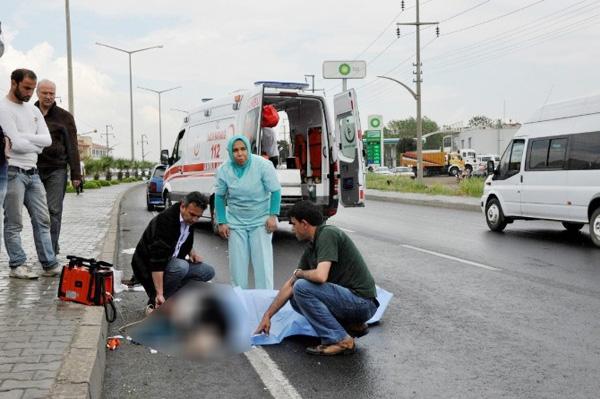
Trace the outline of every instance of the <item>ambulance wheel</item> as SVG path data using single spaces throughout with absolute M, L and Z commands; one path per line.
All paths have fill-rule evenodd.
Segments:
M 575 233 L 581 230 L 584 224 L 582 223 L 562 222 L 563 227 L 570 233 Z
M 167 208 L 171 207 L 173 203 L 172 202 L 170 195 L 168 192 L 166 192 L 165 197 L 164 204 L 165 202 L 165 208 Z
M 597 208 L 593 213 L 590 219 L 589 230 L 592 241 L 596 246 L 600 247 L 600 208 Z
M 507 221 L 504 215 L 500 204 L 497 198 L 493 198 L 487 202 L 485 214 L 486 222 L 488 226 L 491 231 L 500 232 L 504 230 L 507 224 Z

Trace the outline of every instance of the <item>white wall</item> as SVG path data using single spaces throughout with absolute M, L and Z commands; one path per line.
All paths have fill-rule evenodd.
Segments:
M 496 154 L 501 155 L 521 125 L 513 125 L 500 128 L 467 128 L 453 138 L 455 147 L 459 149 L 470 148 L 475 149 L 478 154 Z

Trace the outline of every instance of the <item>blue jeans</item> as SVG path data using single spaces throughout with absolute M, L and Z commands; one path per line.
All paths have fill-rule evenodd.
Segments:
M 205 282 L 211 280 L 215 274 L 214 268 L 210 265 L 203 262 L 199 263 L 194 263 L 174 257 L 168 263 L 164 273 L 163 281 L 164 297 L 167 299 L 174 294 L 189 281 L 192 280 Z
M 8 163 L 4 161 L 4 164 L 0 165 L 0 209 L 3 209 L 4 200 L 6 195 L 7 189 L 7 171 Z M 3 217 L 0 217 L 0 232 L 4 231 L 3 230 Z
M 361 297 L 344 287 L 331 283 L 317 284 L 304 279 L 299 279 L 293 285 L 293 295 L 290 301 L 293 308 L 304 316 L 315 330 L 321 339 L 322 344 L 326 345 L 338 342 L 349 335 L 341 324 L 363 323 L 370 319 L 377 310 L 377 306 L 373 300 Z
M 66 169 L 55 169 L 57 170 L 44 171 L 40 170 L 40 177 L 44 185 L 46 192 L 47 203 L 50 219 L 50 230 L 53 249 L 55 254 L 59 254 L 59 240 L 63 209 L 63 204 L 67 183 L 67 173 Z
M 27 256 L 22 247 L 20 234 L 22 230 L 22 214 L 23 204 L 27 209 L 31 220 L 34 240 L 38 258 L 44 269 L 50 269 L 57 266 L 57 263 L 52 245 L 50 231 L 50 220 L 46 200 L 46 192 L 38 174 L 31 175 L 9 168 L 7 191 L 4 203 L 4 240 L 9 259 L 9 267 L 14 268 L 22 265 L 27 261 Z

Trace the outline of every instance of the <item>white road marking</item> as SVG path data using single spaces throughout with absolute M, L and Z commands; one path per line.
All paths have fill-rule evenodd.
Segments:
M 125 249 L 121 251 L 124 254 L 130 254 L 130 255 L 134 254 L 135 250 L 135 248 L 127 248 L 129 249 Z
M 487 265 L 452 256 L 432 251 L 413 246 L 404 244 L 403 243 L 402 247 L 429 254 L 435 256 L 455 261 L 477 267 L 483 268 L 488 270 L 497 271 L 501 269 Z
M 244 353 L 259 376 L 271 394 L 276 399 L 282 399 L 286 398 L 295 399 L 300 399 L 302 398 L 296 390 L 283 374 L 277 365 L 273 361 L 265 350 L 260 347 L 256 347 L 251 350 Z
M 337 226 L 339 229 L 345 232 L 350 233 L 354 233 L 356 232 L 349 229 L 344 228 Z

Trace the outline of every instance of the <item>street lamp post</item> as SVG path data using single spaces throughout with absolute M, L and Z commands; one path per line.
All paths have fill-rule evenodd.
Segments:
M 162 152 L 162 129 L 161 108 L 161 96 L 163 93 L 175 90 L 181 88 L 181 86 L 173 87 L 168 89 L 160 90 L 156 90 L 139 86 L 137 87 L 141 89 L 155 93 L 158 95 L 159 107 L 159 154 L 161 150 Z
M 423 181 L 422 148 L 422 125 L 420 124 L 421 118 L 421 112 L 420 91 L 416 92 L 412 90 L 409 86 L 398 80 L 390 77 L 378 75 L 377 77 L 380 78 L 387 79 L 399 84 L 407 90 L 417 102 L 417 182 L 421 184 Z
M 130 118 L 131 152 L 131 160 L 134 161 L 134 129 L 133 106 L 132 81 L 132 72 L 131 55 L 135 53 L 157 48 L 163 48 L 163 45 L 159 45 L 133 50 L 126 50 L 102 43 L 96 42 L 96 45 L 102 46 L 128 54 L 129 62 L 129 78 L 130 100 Z
M 71 34 L 70 11 L 69 0 L 65 0 L 65 15 L 66 25 L 67 47 L 67 59 L 68 89 L 69 111 L 74 117 L 74 110 L 73 79 L 72 56 Z

